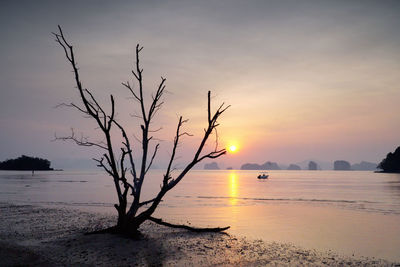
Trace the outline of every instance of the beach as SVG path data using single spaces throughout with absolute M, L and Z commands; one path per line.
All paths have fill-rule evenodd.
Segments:
M 92 212 L 85 212 L 74 209 L 64 208 L 51 208 L 29 205 L 17 205 L 6 203 L 0 203 L 0 213 L 0 256 L 2 260 L 1 266 L 13 266 L 17 265 L 32 266 L 70 266 L 74 265 L 93 266 L 238 266 L 295 266 L 299 265 L 316 266 L 397 266 L 394 262 L 373 258 L 344 256 L 338 255 L 333 252 L 321 252 L 301 248 L 291 244 L 239 238 L 227 233 L 194 233 L 184 230 L 173 229 L 152 223 L 146 223 L 140 228 L 142 236 L 138 241 L 118 235 L 107 234 L 83 235 L 85 233 L 113 225 L 116 217 Z

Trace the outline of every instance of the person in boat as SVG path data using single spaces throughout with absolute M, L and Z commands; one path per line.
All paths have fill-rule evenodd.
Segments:
M 263 173 L 259 175 L 258 174 L 257 178 L 262 179 L 268 178 L 269 175 L 264 173 Z

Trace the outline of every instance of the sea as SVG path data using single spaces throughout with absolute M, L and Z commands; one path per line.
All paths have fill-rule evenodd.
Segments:
M 240 237 L 268 242 L 282 242 L 317 251 L 329 251 L 343 255 L 362 257 L 362 256 L 380 258 L 400 262 L 400 174 L 377 173 L 369 171 L 268 171 L 269 178 L 264 180 L 257 179 L 258 171 L 236 170 L 195 170 L 187 174 L 181 182 L 167 194 L 154 215 L 170 222 L 202 227 L 231 226 L 227 233 Z M 114 185 L 110 176 L 100 171 L 64 171 L 34 172 L 0 171 L 0 202 L 57 207 L 64 207 L 117 215 L 113 206 L 117 201 Z M 144 183 L 142 200 L 149 200 L 157 193 L 162 182 L 163 172 L 159 170 L 150 170 Z M 179 175 L 179 169 L 173 175 Z

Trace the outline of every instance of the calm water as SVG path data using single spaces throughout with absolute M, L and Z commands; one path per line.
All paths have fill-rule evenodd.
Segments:
M 322 250 L 333 250 L 339 253 L 378 257 L 400 261 L 400 175 L 368 172 L 316 171 L 270 171 L 270 180 L 257 180 L 257 171 L 245 171 L 194 171 L 187 175 L 181 183 L 169 193 L 155 215 L 179 224 L 188 222 L 200 226 L 231 226 L 230 233 L 241 236 L 268 241 L 290 242 L 300 246 Z M 100 172 L 37 172 L 33 177 L 30 173 L 1 171 L 0 176 L 0 201 L 21 204 L 57 205 L 109 213 L 114 212 L 113 204 L 117 202 L 111 178 Z M 151 171 L 144 186 L 144 200 L 150 199 L 159 188 L 163 173 L 159 171 Z

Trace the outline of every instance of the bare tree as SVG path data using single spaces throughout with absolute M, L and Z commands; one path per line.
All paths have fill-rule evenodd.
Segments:
M 129 92 L 134 100 L 139 104 L 141 112 L 140 116 L 141 120 L 140 126 L 141 130 L 141 161 L 137 164 L 134 159 L 134 148 L 124 127 L 116 118 L 114 95 L 110 95 L 110 112 L 106 112 L 89 89 L 83 87 L 74 53 L 73 47 L 66 39 L 60 26 L 58 26 L 59 33 L 53 33 L 58 44 L 63 48 L 66 58 L 72 67 L 75 81 L 80 96 L 81 104 L 63 104 L 74 108 L 95 121 L 104 138 L 104 142 L 92 142 L 87 138 L 77 138 L 72 130 L 72 135 L 65 137 L 56 137 L 56 139 L 73 141 L 80 146 L 94 146 L 104 151 L 101 157 L 95 160 L 101 168 L 112 177 L 119 202 L 114 206 L 118 212 L 118 220 L 116 226 L 106 230 L 130 235 L 136 234 L 140 225 L 147 220 L 173 227 L 179 227 L 197 231 L 223 231 L 230 227 L 216 228 L 195 228 L 184 225 L 175 225 L 164 222 L 160 219 L 152 217 L 152 215 L 167 192 L 174 188 L 195 165 L 206 158 L 218 158 L 226 153 L 226 149 L 219 149 L 217 144 L 212 152 L 204 153 L 206 142 L 219 125 L 217 121 L 221 115 L 229 107 L 222 103 L 215 112 L 211 111 L 211 95 L 208 91 L 208 110 L 207 114 L 208 124 L 204 130 L 204 134 L 191 161 L 174 177 L 172 173 L 177 150 L 181 137 L 189 134 L 181 129 L 186 120 L 179 116 L 171 154 L 160 186 L 160 190 L 152 199 L 143 201 L 141 197 L 142 185 L 157 153 L 160 144 L 155 145 L 154 151 L 149 152 L 149 143 L 154 139 L 151 135 L 150 125 L 153 119 L 163 104 L 162 98 L 164 94 L 166 79 L 162 77 L 157 89 L 153 95 L 148 107 L 145 102 L 142 74 L 143 70 L 140 65 L 139 56 L 144 47 L 136 46 L 136 61 L 135 68 L 132 73 L 138 85 L 137 90 L 128 82 L 122 84 Z M 117 129 L 122 136 L 122 142 L 115 145 L 111 133 L 112 129 Z

